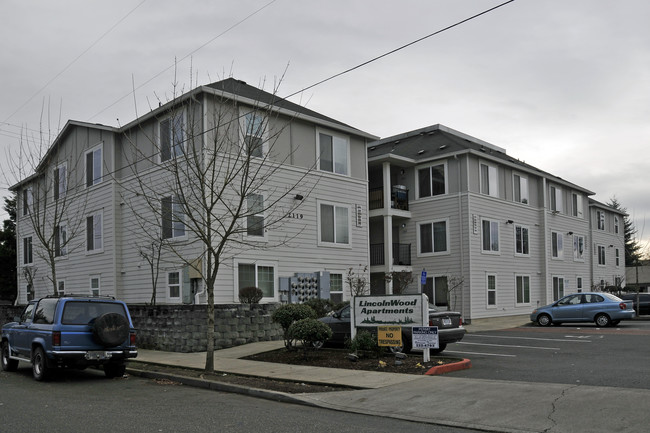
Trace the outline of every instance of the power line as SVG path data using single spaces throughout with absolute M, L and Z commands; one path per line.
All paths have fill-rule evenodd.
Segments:
M 139 4 L 127 13 L 90 45 L 52 78 L 46 83 L 27 100 L 5 119 L 5 123 L 30 102 L 54 81 L 65 72 L 84 55 L 96 45 L 106 36 L 110 33 L 121 23 L 137 9 L 146 2 L 146 0 L 142 0 Z

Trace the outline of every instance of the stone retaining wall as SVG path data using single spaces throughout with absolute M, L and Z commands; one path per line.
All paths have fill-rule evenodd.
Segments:
M 206 305 L 170 305 L 158 306 L 128 305 L 137 334 L 137 348 L 177 352 L 196 352 L 205 351 L 207 347 L 207 333 Z M 215 305 L 215 349 L 227 348 L 252 342 L 276 340 L 282 340 L 282 328 L 271 321 L 271 314 L 278 306 L 274 304 L 261 304 L 251 309 L 246 305 Z

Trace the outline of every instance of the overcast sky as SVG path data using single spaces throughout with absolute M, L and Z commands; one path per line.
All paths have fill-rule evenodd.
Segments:
M 646 155 L 650 139 L 650 2 L 644 0 L 517 0 L 504 6 L 297 95 L 293 101 L 382 138 L 438 123 L 507 149 L 508 154 L 597 193 L 593 198 L 605 203 L 615 196 L 627 209 L 643 239 L 650 239 L 650 206 L 646 177 L 650 171 L 650 159 Z M 39 129 L 57 131 L 70 119 L 116 126 L 129 122 L 171 97 L 174 79 L 184 90 L 232 76 L 268 90 L 282 77 L 279 94 L 285 96 L 498 5 L 504 1 L 472 0 L 352 0 L 323 2 L 307 0 L 122 0 L 102 1 L 80 0 L 50 1 L 1 0 L 0 5 L 0 152 L 7 175 L 7 152 L 18 153 L 21 133 L 37 137 Z M 9 181 L 1 179 L 3 196 Z

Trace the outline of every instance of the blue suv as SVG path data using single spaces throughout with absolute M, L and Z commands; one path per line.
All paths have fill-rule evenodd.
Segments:
M 33 377 L 39 381 L 46 380 L 54 368 L 76 368 L 83 369 L 89 366 L 102 366 L 106 376 L 110 378 L 123 376 L 126 368 L 126 359 L 137 357 L 136 335 L 126 303 L 108 297 L 67 295 L 58 297 L 50 296 L 31 302 L 26 306 L 21 315 L 2 327 L 1 340 L 1 366 L 4 371 L 16 371 L 19 361 L 32 363 Z

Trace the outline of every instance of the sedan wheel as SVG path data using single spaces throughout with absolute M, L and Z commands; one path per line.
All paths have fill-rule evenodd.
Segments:
M 605 314 L 600 314 L 595 318 L 595 322 L 598 326 L 602 327 L 606 327 L 610 325 L 611 321 L 609 317 Z
M 550 326 L 552 323 L 551 317 L 549 315 L 545 314 L 540 314 L 537 319 L 537 323 L 541 326 Z

